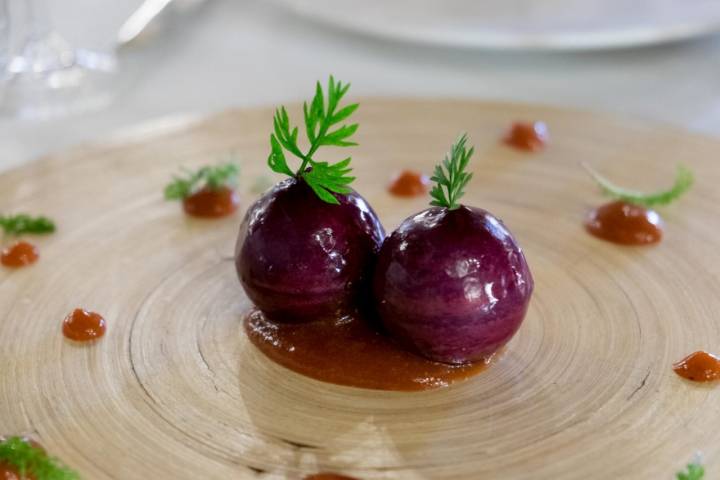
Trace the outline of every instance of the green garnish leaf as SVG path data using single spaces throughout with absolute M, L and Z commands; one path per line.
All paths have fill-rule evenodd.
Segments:
M 79 475 L 64 465 L 57 459 L 49 456 L 42 450 L 35 447 L 20 437 L 11 437 L 0 442 L 0 463 L 4 463 L 12 467 L 24 478 L 31 475 L 36 480 L 79 480 Z
M 678 166 L 674 184 L 670 189 L 651 193 L 647 193 L 626 189 L 618 186 L 603 177 L 588 165 L 582 162 L 582 165 L 601 188 L 602 192 L 606 195 L 629 203 L 650 207 L 658 205 L 665 205 L 670 203 L 677 199 L 690 189 L 694 182 L 694 177 L 692 171 L 682 165 Z
M 164 191 L 164 195 L 167 200 L 181 200 L 186 198 L 199 190 L 206 188 L 213 190 L 218 190 L 224 187 L 231 187 L 235 185 L 239 171 L 238 165 L 232 162 L 228 162 L 219 165 L 202 167 L 196 171 L 186 171 L 184 177 L 175 176 L 172 182 L 165 187 Z
M 448 208 L 450 210 L 456 209 L 460 206 L 457 202 L 464 194 L 464 188 L 472 177 L 472 174 L 465 171 L 470 158 L 474 152 L 474 146 L 467 150 L 466 145 L 468 139 L 466 134 L 462 134 L 452 146 L 450 152 L 447 153 L 442 163 L 436 166 L 431 180 L 437 183 L 433 187 L 430 193 L 433 200 L 430 205 Z
M 677 480 L 701 480 L 704 478 L 705 472 L 704 466 L 698 461 L 688 464 L 685 470 L 680 472 L 676 473 Z
M 0 226 L 6 234 L 12 235 L 31 234 L 44 234 L 53 233 L 56 228 L 54 222 L 48 218 L 43 216 L 33 217 L 26 214 L 18 214 L 7 216 L 0 216 Z
M 339 204 L 333 193 L 344 194 L 350 192 L 348 185 L 355 179 L 348 175 L 351 171 L 349 157 L 334 164 L 314 160 L 313 156 L 321 146 L 330 146 L 345 147 L 358 145 L 350 139 L 358 129 L 358 124 L 340 124 L 349 118 L 358 108 L 359 104 L 352 104 L 340 108 L 340 102 L 351 86 L 337 81 L 330 75 L 327 88 L 327 99 L 321 84 L 317 81 L 315 96 L 309 104 L 305 101 L 303 108 L 306 136 L 311 146 L 305 154 L 298 145 L 298 127 L 292 127 L 286 109 L 282 106 L 276 110 L 273 121 L 273 132 L 270 137 L 271 152 L 268 158 L 268 166 L 275 172 L 304 179 L 320 199 L 328 203 Z M 285 150 L 300 159 L 302 163 L 294 173 L 286 161 Z

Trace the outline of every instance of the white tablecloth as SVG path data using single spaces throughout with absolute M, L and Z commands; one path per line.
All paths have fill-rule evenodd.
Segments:
M 610 52 L 533 54 L 450 50 L 391 43 L 349 34 L 300 19 L 261 0 L 211 0 L 207 6 L 181 24 L 177 24 L 126 58 L 122 73 L 115 80 L 118 100 L 105 110 L 63 119 L 40 122 L 0 119 L 0 169 L 5 169 L 67 146 L 106 136 L 117 130 L 168 115 L 208 113 L 239 106 L 275 104 L 309 97 L 315 80 L 326 78 L 329 73 L 353 84 L 353 96 L 382 96 L 463 97 L 534 102 L 620 113 L 678 125 L 711 134 L 720 134 L 720 36 L 676 45 Z M 141 2 L 137 0 L 115 0 L 103 21 L 96 22 L 108 42 L 123 17 Z M 71 33 L 81 31 L 90 19 L 78 12 L 85 1 L 62 2 L 57 24 Z

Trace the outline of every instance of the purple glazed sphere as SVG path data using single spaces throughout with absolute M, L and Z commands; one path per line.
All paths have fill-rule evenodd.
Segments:
M 352 313 L 360 302 L 367 301 L 371 272 L 384 237 L 384 231 L 376 214 L 365 200 L 354 191 L 344 195 L 336 195 L 340 205 L 329 204 L 321 200 L 303 180 L 291 178 L 279 183 L 250 207 L 241 226 L 236 248 L 235 262 L 240 281 L 249 298 L 270 318 L 277 321 L 295 322 L 339 317 Z
M 500 220 L 484 210 L 461 206 L 456 209 L 430 208 L 407 219 L 384 241 L 374 276 L 373 289 L 377 308 L 384 326 L 399 341 L 414 351 L 434 361 L 457 364 L 481 360 L 491 355 L 508 342 L 518 329 L 526 313 L 534 285 L 533 279 L 523 254 L 512 235 Z

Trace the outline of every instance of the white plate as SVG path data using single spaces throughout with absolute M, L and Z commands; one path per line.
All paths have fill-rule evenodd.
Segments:
M 720 0 L 361 0 L 274 0 L 303 16 L 346 29 L 369 35 L 419 43 L 461 47 L 512 49 L 595 49 L 628 47 L 680 40 L 720 31 Z

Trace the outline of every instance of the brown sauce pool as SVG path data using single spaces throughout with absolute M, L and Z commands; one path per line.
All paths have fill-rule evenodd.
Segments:
M 221 187 L 220 189 L 214 190 L 207 188 L 202 189 L 184 199 L 183 204 L 184 211 L 190 216 L 206 218 L 216 218 L 226 216 L 235 212 L 239 205 L 239 196 L 234 189 L 227 187 Z
M 69 339 L 80 342 L 85 342 L 95 340 L 100 338 L 106 333 L 106 321 L 102 316 L 96 313 L 87 311 L 83 309 L 77 308 L 64 319 L 62 331 L 64 336 Z
M 504 142 L 510 146 L 520 150 L 532 152 L 539 151 L 544 149 L 549 140 L 549 133 L 546 124 L 542 122 L 534 122 L 530 123 L 524 122 L 516 122 L 511 127 L 504 138 Z
M 663 223 L 658 213 L 650 209 L 618 200 L 598 207 L 589 213 L 585 222 L 585 226 L 589 233 L 599 238 L 615 243 L 626 245 L 644 245 L 657 243 L 661 241 L 663 232 L 662 228 Z
M 720 359 L 713 355 L 703 351 L 699 351 L 693 353 L 679 362 L 673 364 L 673 369 L 677 375 L 689 380 L 699 382 L 707 382 L 720 379 Z
M 409 352 L 397 346 L 386 336 L 373 329 L 368 322 L 358 317 L 352 317 L 335 320 L 300 323 L 282 323 L 270 321 L 258 310 L 254 310 L 245 318 L 245 328 L 250 341 L 268 357 L 277 363 L 293 371 L 318 380 L 341 385 L 378 390 L 403 391 L 417 391 L 441 388 L 476 375 L 486 369 L 491 360 L 467 365 L 455 366 L 434 362 Z
M 33 245 L 24 241 L 19 241 L 2 251 L 0 255 L 0 263 L 6 267 L 17 268 L 29 265 L 36 262 L 39 257 L 38 249 Z
M 408 170 L 404 170 L 394 178 L 388 187 L 388 191 L 392 194 L 396 196 L 406 197 L 421 196 L 426 194 L 428 190 L 430 181 L 427 176 L 417 172 Z

